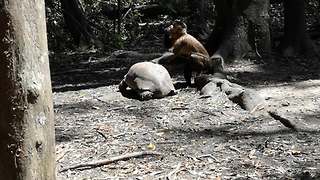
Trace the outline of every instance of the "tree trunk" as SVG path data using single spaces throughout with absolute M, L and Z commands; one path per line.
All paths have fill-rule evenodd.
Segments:
M 305 0 L 284 0 L 284 13 L 285 19 L 284 17 L 285 22 L 284 29 L 284 36 L 280 44 L 279 49 L 281 53 L 285 56 L 293 56 L 301 54 L 304 55 L 311 55 L 311 56 L 315 55 L 315 50 L 311 41 L 306 31 L 305 7 Z
M 122 11 L 122 1 L 121 0 L 117 0 L 118 8 L 118 12 L 117 27 L 117 33 L 120 37 L 121 33 L 121 29 L 122 17 L 121 9 Z
M 207 33 L 208 28 L 207 23 L 208 25 L 208 21 L 209 7 L 208 9 L 209 0 L 196 0 L 198 1 L 192 0 L 188 0 L 188 8 L 190 12 L 190 18 L 188 21 L 188 32 L 198 39 L 201 39 L 201 35 L 203 35 Z
M 70 32 L 74 40 L 75 45 L 78 46 L 85 46 L 90 45 L 93 40 L 91 29 L 85 16 L 84 11 L 79 1 L 80 0 L 60 0 L 62 9 L 63 9 L 63 14 L 66 25 Z
M 50 75 L 48 57 L 44 0 L 25 1 L 8 0 L 0 2 L 0 67 L 0 179 L 6 180 L 33 179 L 55 179 L 55 147 L 52 96 Z
M 268 23 L 269 17 L 268 13 L 269 5 L 269 0 L 215 0 L 217 15 L 215 29 L 210 36 L 206 46 L 210 55 L 215 54 L 221 55 L 225 59 L 234 59 L 243 57 L 250 50 L 256 51 L 258 55 L 263 54 L 269 54 L 271 45 L 270 40 L 269 24 Z

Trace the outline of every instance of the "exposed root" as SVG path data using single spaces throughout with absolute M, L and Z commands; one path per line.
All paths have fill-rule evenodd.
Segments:
M 295 125 L 288 119 L 282 117 L 276 112 L 272 111 L 268 111 L 268 114 L 273 118 L 276 120 L 280 121 L 284 126 L 296 131 L 297 131 L 296 125 Z
M 268 111 L 268 114 L 273 118 L 276 120 L 280 121 L 284 126 L 289 128 L 295 131 L 310 132 L 320 132 L 320 126 L 315 124 L 311 125 L 306 124 L 303 122 L 297 122 L 297 123 L 292 121 L 292 120 L 285 118 L 279 115 L 277 112 L 273 111 Z

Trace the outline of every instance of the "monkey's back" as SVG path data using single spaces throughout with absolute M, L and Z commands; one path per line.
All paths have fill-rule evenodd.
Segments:
M 203 45 L 195 38 L 191 35 L 190 34 L 186 34 L 177 39 L 172 48 L 173 48 L 173 53 L 179 55 L 185 56 L 189 56 L 193 53 L 199 53 L 207 57 L 209 57 L 209 55 L 207 51 Z

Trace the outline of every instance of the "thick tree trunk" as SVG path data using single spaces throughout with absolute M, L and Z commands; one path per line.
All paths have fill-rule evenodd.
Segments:
M 216 54 L 220 55 L 225 59 L 241 58 L 250 50 L 256 51 L 258 55 L 265 54 L 269 54 L 270 50 L 270 36 L 268 20 L 269 18 L 268 14 L 269 4 L 269 0 L 215 0 L 217 15 L 215 28 L 208 41 L 206 46 L 210 54 Z
M 91 29 L 85 16 L 84 11 L 79 1 L 80 0 L 60 0 L 63 11 L 64 18 L 66 25 L 70 32 L 74 40 L 75 45 L 79 46 L 83 46 L 90 45 L 93 40 Z
M 36 0 L 30 1 L 24 0 L 20 1 L 14 0 L 0 0 L 0 67 L 0 179 L 6 180 L 33 179 L 55 179 L 55 150 L 53 112 L 51 86 L 48 57 L 44 0 Z
M 293 56 L 301 54 L 304 55 L 311 55 L 311 56 L 315 55 L 315 50 L 311 41 L 306 31 L 305 8 L 305 0 L 284 0 L 284 17 L 285 15 L 284 36 L 279 47 L 280 52 L 285 56 Z
M 192 0 L 188 0 L 189 12 L 190 10 L 191 15 L 189 20 L 188 21 L 188 32 L 198 39 L 201 39 L 201 35 L 203 35 L 207 33 L 208 28 L 207 23 L 208 25 L 208 21 L 209 7 L 208 9 L 209 0 L 196 0 L 198 1 Z

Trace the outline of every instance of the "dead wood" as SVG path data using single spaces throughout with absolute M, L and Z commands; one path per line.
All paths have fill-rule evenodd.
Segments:
M 309 132 L 320 132 L 320 126 L 316 125 L 310 125 L 299 123 L 287 118 L 285 118 L 281 115 L 279 115 L 279 113 L 275 111 L 268 111 L 268 113 L 273 119 L 277 120 L 283 124 L 284 126 L 296 131 Z
M 195 79 L 195 83 L 196 87 L 200 90 L 200 94 L 204 97 L 217 96 L 219 92 L 225 94 L 228 98 L 228 99 L 237 104 L 242 108 L 251 112 L 253 112 L 260 106 L 264 104 L 264 100 L 255 90 L 251 89 L 245 88 L 235 83 L 232 83 L 226 79 L 223 79 L 214 75 L 203 75 Z
M 100 160 L 88 162 L 86 163 L 81 163 L 61 169 L 60 172 L 64 172 L 64 171 L 76 169 L 85 167 L 89 169 L 89 168 L 93 168 L 105 165 L 116 162 L 122 160 L 126 160 L 131 158 L 135 158 L 148 155 L 161 155 L 161 153 L 154 151 L 143 151 L 139 152 L 135 152 L 122 155 L 113 157 L 112 158 Z
M 233 99 L 229 99 L 238 104 L 244 109 L 249 111 L 252 113 L 258 108 L 264 105 L 264 100 L 255 90 L 251 89 L 245 88 L 241 93 L 236 96 L 233 97 Z
M 276 112 L 272 111 L 268 111 L 268 114 L 273 118 L 276 120 L 277 120 L 283 124 L 284 126 L 289 128 L 293 130 L 297 130 L 296 126 L 288 119 L 282 117 Z

